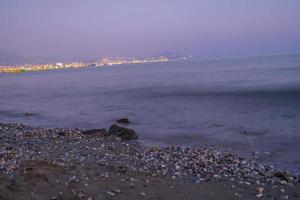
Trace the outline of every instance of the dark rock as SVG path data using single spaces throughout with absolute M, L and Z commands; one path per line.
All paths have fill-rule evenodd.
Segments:
M 267 131 L 266 130 L 254 131 L 246 130 L 244 130 L 240 132 L 242 135 L 249 136 L 260 136 L 268 134 L 267 133 Z
M 120 118 L 122 119 L 118 119 L 117 122 L 125 124 L 127 124 L 131 122 L 127 119 L 129 118 Z
M 26 112 L 25 111 L 24 115 L 29 116 L 34 116 L 35 114 L 34 113 Z
M 107 149 L 110 150 L 115 150 L 115 147 L 113 146 L 108 146 Z
M 276 174 L 275 172 L 273 176 L 278 178 L 284 181 L 289 182 L 290 181 L 287 174 L 282 172 L 276 172 Z
M 111 126 L 108 132 L 108 135 L 113 135 L 119 137 L 124 140 L 133 140 L 137 139 L 137 135 L 134 130 L 127 128 L 121 127 L 117 125 L 115 125 L 115 124 Z
M 82 131 L 82 134 L 86 135 L 97 136 L 104 137 L 107 133 L 106 134 L 106 129 L 92 129 L 90 130 Z
M 13 150 L 13 147 L 9 146 L 8 147 L 7 145 L 6 150 L 9 151 Z
M 118 167 L 117 167 L 116 171 L 122 174 L 125 174 L 128 170 L 126 166 L 120 166 Z
M 61 136 L 65 136 L 67 134 L 63 131 L 59 131 L 58 133 L 57 131 L 57 135 Z

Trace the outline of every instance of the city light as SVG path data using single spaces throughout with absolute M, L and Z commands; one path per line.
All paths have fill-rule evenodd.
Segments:
M 169 58 L 165 56 L 160 56 L 156 57 L 138 58 L 133 57 L 129 58 L 104 58 L 99 61 L 100 62 L 90 63 L 78 62 L 66 63 L 58 62 L 54 64 L 20 64 L 12 65 L 0 64 L 0 73 L 18 73 L 34 71 L 42 71 L 59 69 L 70 68 L 82 68 L 86 67 L 95 66 L 99 67 L 116 65 L 131 64 L 138 64 L 151 63 L 166 62 L 182 60 L 186 60 L 186 57 L 182 57 L 174 59 L 175 58 Z

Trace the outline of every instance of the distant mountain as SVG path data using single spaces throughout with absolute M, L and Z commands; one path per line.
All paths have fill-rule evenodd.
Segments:
M 0 51 L 0 64 L 26 64 L 39 63 L 42 61 L 39 59 L 34 57 L 24 56 L 19 54 L 11 53 Z
M 190 56 L 182 55 L 179 54 L 174 52 L 168 51 L 166 52 L 161 52 L 161 53 L 154 56 L 154 57 L 163 56 L 167 57 L 168 58 L 174 60 L 176 60 L 184 58 L 190 58 Z

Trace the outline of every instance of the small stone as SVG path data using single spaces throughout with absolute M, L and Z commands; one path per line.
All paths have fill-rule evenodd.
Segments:
M 115 193 L 121 193 L 121 190 L 119 189 L 118 189 L 111 190 Z
M 258 193 L 263 193 L 264 189 L 263 187 L 259 187 L 256 189 Z
M 146 193 L 143 192 L 139 193 L 143 196 L 146 196 Z
M 84 198 L 85 196 L 84 192 L 79 192 L 78 197 L 80 198 Z
M 252 184 L 249 182 L 245 182 L 245 184 L 250 186 Z
M 57 131 L 57 135 L 61 136 L 65 136 L 67 134 L 63 131 L 59 131 L 58 133 Z
M 116 194 L 114 192 L 108 191 L 107 190 L 107 194 L 111 196 L 115 196 Z
M 263 194 L 261 193 L 259 194 L 257 194 L 256 197 L 259 198 L 263 197 Z
M 34 116 L 35 114 L 34 113 L 26 112 L 25 111 L 24 115 L 29 116 Z

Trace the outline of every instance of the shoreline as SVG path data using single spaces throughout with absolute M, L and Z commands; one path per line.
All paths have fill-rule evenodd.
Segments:
M 241 158 L 232 154 L 220 152 L 213 148 L 205 148 L 197 147 L 185 148 L 172 146 L 168 147 L 144 147 L 136 140 L 123 140 L 119 137 L 108 134 L 103 128 L 96 131 L 84 131 L 77 129 L 62 129 L 36 128 L 19 124 L 0 124 L 0 199 L 102 199 L 204 199 L 300 199 L 300 189 L 299 180 L 287 173 L 270 166 L 263 165 L 250 160 Z

